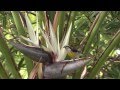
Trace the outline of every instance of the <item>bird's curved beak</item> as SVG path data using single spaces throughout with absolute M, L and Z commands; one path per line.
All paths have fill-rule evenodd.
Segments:
M 62 48 L 68 48 L 66 47 L 70 48 L 70 46 L 66 45 Z

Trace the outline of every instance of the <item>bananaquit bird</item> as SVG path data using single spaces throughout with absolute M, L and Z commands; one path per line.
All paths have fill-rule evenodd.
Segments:
M 69 46 L 65 46 L 62 48 L 65 48 L 69 57 L 73 59 L 79 58 L 80 51 L 79 51 L 76 49 Z

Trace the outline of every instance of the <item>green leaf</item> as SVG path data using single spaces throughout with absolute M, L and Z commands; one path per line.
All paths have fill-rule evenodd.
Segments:
M 3 79 L 8 79 L 9 78 L 6 72 L 6 71 L 0 61 L 0 77 Z
M 90 48 L 89 48 L 91 45 L 92 41 L 94 41 L 94 38 L 98 31 L 99 31 L 99 27 L 101 26 L 103 22 L 105 17 L 106 17 L 107 13 L 106 11 L 102 11 L 100 14 L 99 18 L 92 31 L 90 36 L 89 37 L 89 38 L 86 45 L 83 53 L 87 53 L 88 52 Z
M 13 18 L 17 29 L 20 36 L 21 35 L 26 36 L 25 30 L 23 26 L 22 22 L 20 18 L 19 12 L 17 11 L 11 11 L 12 13 Z
M 88 78 L 95 78 L 96 74 L 98 73 L 100 69 L 107 59 L 107 58 L 110 53 L 114 48 L 114 47 L 120 43 L 120 29 L 115 35 L 110 43 L 106 49 L 101 55 L 98 61 L 90 74 Z
M 18 71 L 17 72 L 17 67 L 15 62 L 13 58 L 7 45 L 5 41 L 1 36 L 1 33 L 0 35 L 0 50 L 5 58 L 5 64 L 7 65 L 8 69 L 12 74 L 14 77 L 15 78 L 21 78 L 21 77 Z

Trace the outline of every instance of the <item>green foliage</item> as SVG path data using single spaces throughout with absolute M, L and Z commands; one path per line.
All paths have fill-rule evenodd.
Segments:
M 120 79 L 120 63 L 119 62 L 115 62 L 108 70 L 106 79 L 107 78 L 109 78 L 116 79 L 114 78 L 119 79 Z
M 3 30 L 0 30 L 0 42 L 0 74 L 0 78 L 22 78 L 28 78 L 34 66 L 32 60 L 31 60 L 15 49 L 6 41 L 10 39 L 16 39 L 14 40 L 19 41 L 28 45 L 32 45 L 34 46 L 46 48 L 60 54 L 59 59 L 68 59 L 68 55 L 67 57 L 64 49 L 62 49 L 63 46 L 68 44 L 73 47 L 76 48 L 81 51 L 80 56 L 81 58 L 90 57 L 92 58 L 92 60 L 87 66 L 86 64 L 87 69 L 84 78 L 120 78 L 119 62 L 118 58 L 116 63 L 116 61 L 112 61 L 113 62 L 108 65 L 107 65 L 110 61 L 109 57 L 115 58 L 118 54 L 113 52 L 115 52 L 120 49 L 120 16 L 120 11 L 101 11 L 103 12 L 95 11 L 60 11 L 54 12 L 56 11 L 50 11 L 46 12 L 40 11 L 34 12 L 36 11 L 0 11 L 0 20 L 1 26 Z M 83 70 L 83 68 L 79 68 L 76 73 L 76 77 L 70 76 L 66 76 L 69 78 L 80 78 L 82 74 Z M 49 19 L 51 22 L 50 26 L 47 27 L 48 22 L 47 19 L 46 14 L 48 15 Z M 46 38 L 46 35 L 47 37 L 49 32 L 50 36 L 50 37 Z M 39 42 L 38 40 L 40 40 L 40 44 Z

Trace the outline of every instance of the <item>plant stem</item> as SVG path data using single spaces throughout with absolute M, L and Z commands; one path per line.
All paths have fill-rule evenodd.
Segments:
M 95 36 L 99 30 L 98 30 L 101 25 L 102 25 L 102 21 L 103 23 L 105 16 L 106 18 L 107 12 L 106 11 L 102 11 L 100 14 L 99 18 L 91 33 L 87 42 L 83 53 L 86 54 L 88 51 L 89 53 L 89 51 L 92 41 L 94 41 L 94 38 Z
M 18 34 L 24 36 L 26 36 L 25 29 L 23 26 L 22 22 L 21 21 L 20 16 L 18 11 L 12 11 L 13 18 L 17 29 L 18 30 Z M 27 57 L 25 55 L 25 61 L 27 66 L 27 70 L 29 74 L 30 72 L 31 71 L 33 67 L 33 63 L 32 60 L 31 60 Z M 26 42 L 25 41 L 25 43 L 26 43 Z M 28 65 L 28 63 L 29 63 L 29 64 Z
M 88 77 L 89 78 L 95 78 L 96 74 L 100 71 L 100 69 L 107 59 L 107 58 L 110 53 L 114 48 L 114 47 L 120 43 L 120 29 L 115 35 L 110 43 L 106 49 L 101 55 L 98 61 L 95 66 L 92 70 Z
M 13 75 L 15 78 L 21 78 L 21 77 L 17 69 L 17 67 L 13 58 L 8 47 L 6 43 L 0 34 L 0 50 L 5 58 L 6 58 L 5 61 L 6 64 L 9 70 Z
M 4 68 L 0 62 L 0 77 L 3 79 L 8 79 L 9 78 L 7 74 L 5 69 Z

